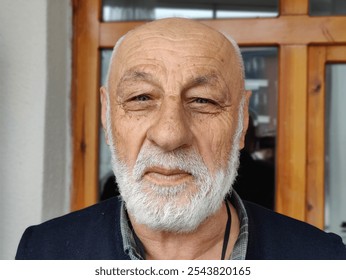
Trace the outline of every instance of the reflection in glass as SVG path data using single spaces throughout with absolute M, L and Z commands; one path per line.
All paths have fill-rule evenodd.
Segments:
M 326 99 L 325 140 L 325 227 L 326 231 L 331 231 L 336 233 L 343 237 L 343 240 L 346 245 L 346 174 L 345 170 L 346 162 L 346 113 L 345 109 L 346 105 L 346 64 L 328 64 L 326 68 Z
M 245 81 L 245 86 L 247 90 L 251 90 L 252 94 L 249 105 L 249 113 L 250 117 L 249 124 L 245 140 L 245 146 L 240 155 L 240 164 L 237 179 L 233 187 L 242 198 L 256 203 L 268 208 L 274 210 L 275 178 L 275 158 L 276 142 L 277 120 L 277 88 L 278 66 L 278 51 L 276 47 L 242 48 L 242 54 L 244 62 L 246 80 Z
M 145 1 L 137 0 L 102 0 L 102 16 L 104 21 L 112 21 L 135 20 L 149 20 L 154 19 L 155 14 L 154 13 L 155 0 L 149 0 Z
M 105 137 L 100 120 L 99 125 L 99 186 L 103 188 L 109 177 L 113 175 L 111 167 L 111 155 L 108 147 L 105 141 Z M 105 49 L 101 51 L 101 77 L 101 85 L 106 85 L 107 74 L 108 68 L 112 53 L 112 49 Z
M 278 68 L 278 50 L 274 47 L 261 47 L 257 48 L 242 48 L 242 53 L 244 61 L 246 81 L 246 89 L 252 91 L 252 96 L 250 100 L 250 111 L 251 121 L 246 138 L 245 148 L 241 153 L 239 175 L 236 183 L 234 187 L 242 198 L 258 203 L 270 209 L 274 209 L 275 169 L 275 154 L 277 122 L 277 90 Z M 115 192 L 114 183 L 110 164 L 111 159 L 108 147 L 105 143 L 103 131 L 100 125 L 100 154 L 99 171 L 100 193 L 105 194 L 103 198 L 109 197 L 109 195 Z M 102 84 L 105 84 L 106 76 L 111 54 L 111 50 L 101 50 L 101 78 Z
M 277 115 L 277 48 L 274 47 L 270 48 L 242 48 L 246 78 L 246 88 L 252 91 L 252 94 L 250 102 L 250 112 L 253 116 L 254 120 L 254 124 L 256 127 L 256 133 L 258 137 L 272 137 L 276 135 Z
M 102 0 L 102 17 L 103 21 L 114 21 L 151 20 L 170 17 L 182 17 L 198 19 L 234 18 L 276 17 L 278 14 L 278 0 L 268 0 L 264 1 L 252 0 L 188 0 L 184 1 L 168 0 L 151 0 L 147 1 L 135 0 Z
M 313 16 L 317 16 L 346 15 L 346 1 L 344 0 L 310 0 L 309 3 L 309 14 Z
M 184 8 L 180 8 L 158 7 L 154 9 L 154 18 L 152 19 L 159 19 L 173 17 L 178 17 L 194 19 L 212 19 L 213 17 L 213 11 L 209 9 Z

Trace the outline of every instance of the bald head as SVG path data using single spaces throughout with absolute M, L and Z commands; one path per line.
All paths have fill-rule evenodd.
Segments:
M 229 53 L 227 57 L 222 59 L 230 64 L 230 66 L 228 70 L 240 84 L 241 90 L 244 90 L 244 68 L 240 50 L 238 46 L 231 36 L 223 34 L 199 22 L 193 20 L 181 18 L 170 18 L 153 21 L 140 26 L 135 29 L 130 31 L 118 40 L 113 50 L 110 66 L 107 75 L 106 86 L 109 87 L 110 80 L 109 78 L 111 75 L 114 82 L 114 73 L 112 73 L 112 69 L 116 68 L 114 64 L 126 63 L 122 57 L 123 53 L 135 48 L 140 48 L 143 46 L 143 42 L 148 42 L 149 47 L 156 48 L 158 39 L 165 39 L 172 42 L 172 48 L 185 49 L 184 44 L 190 41 L 194 41 L 196 46 L 193 52 L 199 52 L 203 55 L 204 50 L 199 43 L 206 43 L 209 50 L 218 53 L 221 48 L 229 48 Z

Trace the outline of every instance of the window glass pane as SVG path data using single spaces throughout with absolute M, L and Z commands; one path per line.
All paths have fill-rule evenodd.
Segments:
M 99 124 L 99 178 L 100 196 L 109 197 L 108 190 L 103 193 L 104 186 L 112 184 L 112 179 L 113 173 L 111 167 L 111 155 L 108 147 L 105 141 L 105 137 L 100 119 Z M 101 85 L 105 85 L 108 68 L 112 53 L 112 49 L 105 49 L 100 52 L 101 54 L 101 77 L 100 82 L 101 80 Z M 112 196 L 113 194 L 112 189 L 110 191 Z
M 309 5 L 309 10 L 310 15 L 317 16 L 338 15 L 346 15 L 346 1 L 344 0 L 310 0 Z
M 182 17 L 198 19 L 234 18 L 263 17 L 276 17 L 278 14 L 278 0 L 269 0 L 265 1 L 251 0 L 189 0 L 185 1 L 173 0 L 149 0 L 145 1 L 137 0 L 102 0 L 102 17 L 103 21 L 118 21 L 147 20 L 151 20 L 169 17 Z
M 328 64 L 326 68 L 326 115 L 325 126 L 326 130 L 325 155 L 325 229 L 336 233 L 342 236 L 344 243 L 346 244 L 346 183 L 346 174 L 345 170 L 346 162 L 346 113 L 345 109 L 346 105 L 346 64 Z
M 242 53 L 244 61 L 246 80 L 246 89 L 252 91 L 252 95 L 250 101 L 250 116 L 251 120 L 246 138 L 245 148 L 241 153 L 239 173 L 236 183 L 234 187 L 242 198 L 261 204 L 266 207 L 274 209 L 275 171 L 275 156 L 277 121 L 277 95 L 278 65 L 278 50 L 274 47 L 260 47 L 258 48 L 242 48 Z M 115 193 L 114 180 L 110 164 L 111 160 L 109 150 L 104 140 L 104 134 L 100 124 L 100 153 L 99 172 L 100 192 L 102 198 L 107 198 Z M 101 80 L 104 85 L 111 54 L 111 50 L 101 50 Z
M 242 198 L 254 202 L 271 209 L 274 209 L 275 175 L 275 159 L 277 126 L 278 62 L 278 51 L 276 47 L 263 47 L 259 48 L 242 48 L 242 54 L 244 61 L 246 81 L 246 89 L 252 91 L 249 107 L 250 118 L 249 127 L 246 136 L 245 147 L 240 154 L 240 165 L 237 178 L 234 187 Z
M 184 8 L 180 8 L 160 7 L 156 7 L 158 8 L 154 8 L 154 19 L 159 19 L 171 17 L 179 17 L 195 19 L 201 19 L 201 18 L 205 19 L 209 19 L 213 18 L 213 11 L 209 9 L 204 9 Z

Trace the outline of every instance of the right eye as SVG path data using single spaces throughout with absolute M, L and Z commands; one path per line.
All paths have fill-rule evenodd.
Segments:
M 130 101 L 141 101 L 139 102 L 149 101 L 151 98 L 146 94 L 142 94 L 137 96 L 136 96 L 130 99 Z
M 131 97 L 124 102 L 122 103 L 123 107 L 126 111 L 146 111 L 155 108 L 157 102 L 156 102 L 154 97 L 149 94 L 145 93 L 146 94 L 139 94 L 135 96 Z

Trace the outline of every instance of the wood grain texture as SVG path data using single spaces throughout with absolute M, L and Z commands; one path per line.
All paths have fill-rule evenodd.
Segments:
M 307 204 L 306 221 L 322 229 L 324 228 L 325 192 L 325 132 L 325 120 L 326 118 L 325 105 L 327 94 L 325 85 L 326 81 L 325 69 L 326 63 L 346 63 L 346 45 L 341 46 L 331 46 L 327 47 L 321 46 L 313 46 L 309 48 L 309 60 L 308 77 L 309 81 L 308 90 L 308 129 L 307 142 L 308 146 L 307 151 Z
M 309 0 L 280 0 L 280 15 L 301 15 L 308 14 L 308 12 Z
M 279 85 L 278 124 L 277 147 L 277 172 L 276 211 L 300 220 L 305 220 L 305 198 L 306 176 L 305 172 L 306 156 L 306 106 L 307 100 L 306 96 L 307 86 L 307 47 L 305 45 L 283 46 L 280 50 Z
M 346 34 L 345 30 L 346 22 L 346 17 L 310 17 L 306 15 L 300 15 L 296 16 L 281 16 L 277 18 L 245 19 L 206 20 L 200 21 L 220 31 L 230 35 L 241 45 L 257 45 L 298 44 L 325 44 L 346 43 Z M 105 48 L 113 47 L 115 43 L 120 37 L 133 28 L 145 23 L 143 20 L 136 22 L 105 22 L 100 24 L 100 37 L 99 46 Z
M 95 203 L 98 199 L 98 188 L 97 184 L 98 164 L 98 124 L 99 116 L 98 79 L 99 60 L 98 55 L 99 28 L 98 27 L 99 5 L 98 1 L 90 1 L 74 0 L 74 27 L 73 48 L 74 58 L 72 86 L 72 105 L 73 127 L 73 182 L 71 202 L 71 209 L 76 210 Z
M 307 152 L 307 205 L 306 220 L 310 223 L 322 229 L 324 225 L 324 174 L 325 140 L 325 131 L 324 127 L 325 119 L 325 73 L 326 51 L 326 47 L 311 47 L 309 50 L 309 64 L 308 75 L 309 79 L 308 92 L 308 132 L 307 139 L 308 143 Z
M 339 46 L 330 46 L 325 50 L 327 51 L 326 56 L 327 56 L 326 58 L 328 62 L 339 63 L 345 63 L 346 59 L 346 45 L 343 45 Z

